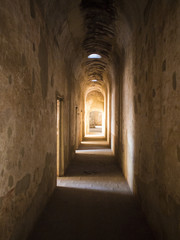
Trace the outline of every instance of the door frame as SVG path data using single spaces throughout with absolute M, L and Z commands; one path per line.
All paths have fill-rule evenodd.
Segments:
M 57 156 L 57 162 L 56 160 L 57 166 L 57 177 L 64 176 L 64 141 L 63 124 L 63 118 L 64 98 L 58 95 L 57 94 L 56 99 L 57 112 L 56 110 L 57 117 L 56 115 L 57 119 L 56 135 L 57 137 L 57 152 L 56 150 Z

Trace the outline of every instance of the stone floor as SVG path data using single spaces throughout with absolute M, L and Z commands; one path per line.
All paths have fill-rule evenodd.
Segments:
M 82 154 L 77 154 L 68 171 L 66 177 L 58 178 L 57 183 L 57 187 L 49 203 L 39 219 L 32 233 L 29 238 L 29 240 L 50 240 L 54 239 L 59 240 L 116 240 L 154 240 L 153 236 L 139 207 L 130 191 L 127 183 L 121 173 L 119 169 L 114 162 L 112 155 L 106 155 L 102 156 L 99 152 L 97 155 L 91 154 L 85 154 L 82 151 Z

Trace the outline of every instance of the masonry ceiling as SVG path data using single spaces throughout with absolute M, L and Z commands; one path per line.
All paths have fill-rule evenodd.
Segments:
M 71 68 L 76 74 L 77 78 L 85 80 L 86 83 L 93 79 L 97 79 L 100 83 L 105 80 L 107 71 L 110 71 L 113 61 L 113 53 L 118 51 L 126 44 L 126 40 L 131 37 L 130 35 L 140 15 L 139 13 L 143 11 L 147 1 L 145 0 L 98 0 L 36 0 L 39 6 L 50 30 L 55 36 L 55 40 L 59 48 L 64 51 Z M 88 59 L 88 54 L 96 53 L 101 55 L 102 59 Z

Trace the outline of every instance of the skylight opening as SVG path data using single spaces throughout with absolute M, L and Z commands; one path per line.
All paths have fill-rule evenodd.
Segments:
M 87 57 L 90 59 L 98 59 L 102 58 L 101 55 L 97 54 L 91 54 Z
M 93 82 L 97 82 L 97 79 L 92 79 L 94 80 L 90 80 Z

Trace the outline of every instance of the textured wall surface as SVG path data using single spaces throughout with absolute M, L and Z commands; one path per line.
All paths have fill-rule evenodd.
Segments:
M 155 1 L 148 1 L 147 5 L 143 13 L 143 17 L 134 34 L 133 40 L 126 49 L 126 57 L 125 68 L 123 74 L 122 90 L 123 94 L 122 101 L 122 121 L 123 127 L 122 140 L 123 144 L 122 163 L 124 173 L 128 180 L 131 189 L 137 194 L 148 219 L 157 235 L 159 239 L 169 239 L 176 240 L 180 238 L 180 154 L 179 146 L 180 140 L 180 129 L 179 125 L 180 113 L 180 44 L 180 6 L 179 1 L 161 1 L 156 3 Z
M 47 35 L 47 29 L 43 18 L 36 5 L 32 5 L 32 1 L 11 1 L 6 0 L 0 2 L 0 100 L 0 187 L 0 239 L 4 240 L 13 239 L 24 239 L 31 228 L 34 221 L 44 206 L 55 187 L 56 183 L 56 91 L 64 97 L 65 108 L 68 109 L 67 89 L 68 91 L 67 76 L 62 57 L 55 44 Z M 65 132 L 65 142 L 66 148 L 65 157 L 66 167 L 68 163 L 68 115 L 68 110 L 64 114 Z

